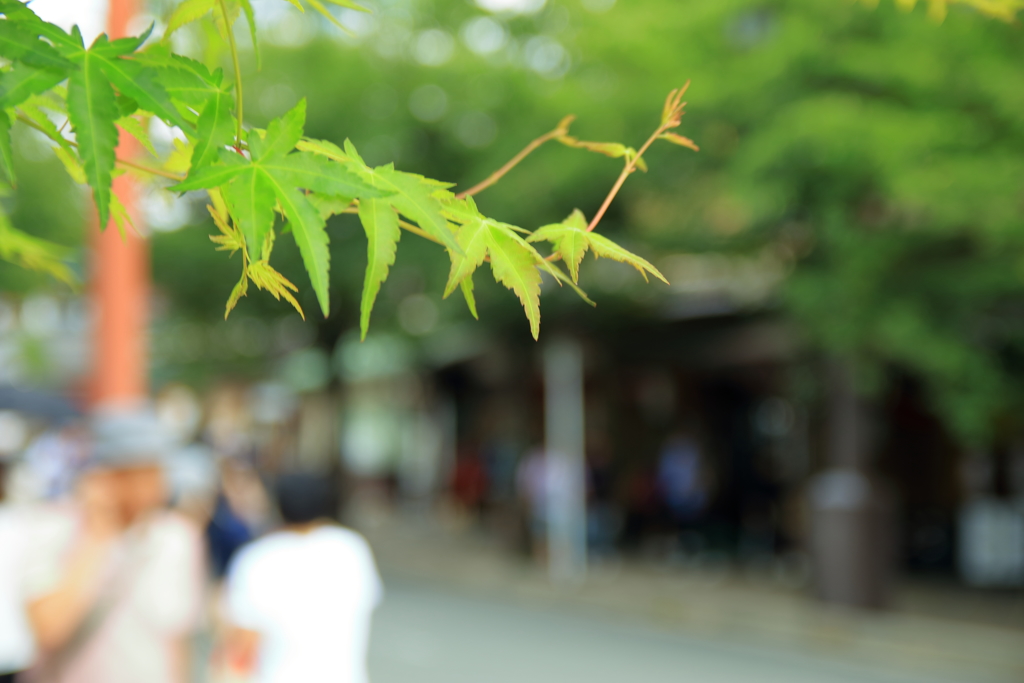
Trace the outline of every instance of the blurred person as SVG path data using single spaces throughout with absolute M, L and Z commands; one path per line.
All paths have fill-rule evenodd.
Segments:
M 228 457 L 221 460 L 219 470 L 220 487 L 206 529 L 206 536 L 213 574 L 218 579 L 223 579 L 233 558 L 240 548 L 255 538 L 269 526 L 271 514 L 270 505 L 265 489 L 259 477 L 252 467 L 240 459 Z
M 452 473 L 451 490 L 454 499 L 464 511 L 478 515 L 482 513 L 484 509 L 487 495 L 488 482 L 483 461 L 478 451 L 471 446 L 460 450 Z
M 34 642 L 26 611 L 24 589 L 24 567 L 31 536 L 30 517 L 27 510 L 14 506 L 7 495 L 7 484 L 11 461 L 9 454 L 0 454 L 0 683 L 12 683 L 16 674 L 28 668 L 34 659 Z
M 708 497 L 705 485 L 705 476 L 702 456 L 696 440 L 686 432 L 676 432 L 669 437 L 660 454 L 657 469 L 656 479 L 659 493 L 674 529 L 678 531 L 695 521 L 703 512 L 707 503 Z
M 612 460 L 607 444 L 602 442 L 591 449 L 586 460 L 587 496 L 587 534 L 589 551 L 597 558 L 607 558 L 614 554 L 615 542 L 618 531 L 620 515 L 614 497 Z
M 28 500 L 59 500 L 71 495 L 76 473 L 87 457 L 87 431 L 83 424 L 76 421 L 47 429 L 34 438 L 25 450 L 18 468 L 17 486 L 19 497 Z
M 548 463 L 544 449 L 538 446 L 529 451 L 521 460 L 516 471 L 516 487 L 518 496 L 525 509 L 528 521 L 527 534 L 529 547 L 535 559 L 542 559 L 546 552 L 548 525 L 548 507 L 550 479 Z
M 178 683 L 186 681 L 186 639 L 198 624 L 203 589 L 202 554 L 199 530 L 182 515 L 165 509 L 167 494 L 161 462 L 166 444 L 154 419 L 145 412 L 102 416 L 93 422 L 93 450 L 77 480 L 74 499 L 65 507 L 54 511 L 36 525 L 28 566 L 30 601 L 27 610 L 39 649 L 39 660 L 27 675 L 35 683 Z
M 248 676 L 256 683 L 367 683 L 367 653 L 372 613 L 382 597 L 382 587 L 370 548 L 361 535 L 337 524 L 334 519 L 339 508 L 338 486 L 328 478 L 303 472 L 280 476 L 275 491 L 283 527 L 244 548 L 234 560 L 229 571 L 224 598 L 225 617 L 228 624 L 217 665 L 230 676 Z

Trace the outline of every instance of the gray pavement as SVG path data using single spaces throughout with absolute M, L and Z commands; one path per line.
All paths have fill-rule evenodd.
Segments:
M 419 582 L 390 580 L 385 601 L 375 617 L 370 658 L 372 683 L 685 683 L 956 683 L 978 683 L 984 678 L 945 678 L 931 674 L 926 676 L 889 671 L 881 667 L 748 644 L 722 637 L 703 639 L 602 612 L 545 607 L 503 600 Z

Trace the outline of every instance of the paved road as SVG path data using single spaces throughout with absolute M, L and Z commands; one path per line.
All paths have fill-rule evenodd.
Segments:
M 838 661 L 720 641 L 707 641 L 609 617 L 531 607 L 433 589 L 417 584 L 390 584 L 387 597 L 375 619 L 370 658 L 372 683 L 689 683 L 942 683 L 943 679 L 876 670 Z

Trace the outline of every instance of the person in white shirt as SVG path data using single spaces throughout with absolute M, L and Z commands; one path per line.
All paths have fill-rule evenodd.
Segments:
M 34 524 L 27 568 L 29 602 L 28 613 L 39 651 L 39 660 L 28 673 L 31 683 L 185 683 L 187 672 L 185 642 L 201 616 L 204 568 L 200 530 L 183 516 L 166 510 L 167 494 L 161 463 L 165 447 L 155 420 L 144 412 L 102 417 L 93 422 L 94 448 L 86 469 L 78 477 L 75 500 L 65 508 L 53 510 Z
M 24 566 L 31 536 L 31 517 L 28 510 L 11 504 L 6 494 L 6 475 L 9 463 L 0 457 L 0 683 L 10 683 L 17 672 L 27 669 L 34 659 L 34 643 L 26 611 L 24 588 Z
M 274 487 L 284 527 L 241 549 L 228 570 L 224 599 L 225 617 L 229 625 L 222 652 L 223 665 L 235 675 L 248 675 L 256 683 L 368 683 L 367 655 L 372 613 L 382 597 L 382 587 L 370 548 L 362 536 L 333 522 L 338 509 L 337 489 L 329 478 L 303 473 L 283 475 Z

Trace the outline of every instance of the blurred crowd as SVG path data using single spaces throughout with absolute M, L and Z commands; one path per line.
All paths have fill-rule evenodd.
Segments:
M 239 424 L 238 400 L 249 397 L 234 388 L 212 394 L 205 407 L 185 387 L 171 387 L 159 395 L 152 408 L 96 412 L 88 416 L 64 415 L 59 419 L 1 410 L 0 497 L 0 680 L 39 683 L 151 683 L 325 680 L 365 682 L 370 617 L 383 593 L 369 546 L 359 534 L 338 524 L 344 491 L 336 468 L 301 467 L 293 461 L 266 467 L 267 448 L 254 449 L 252 424 Z

